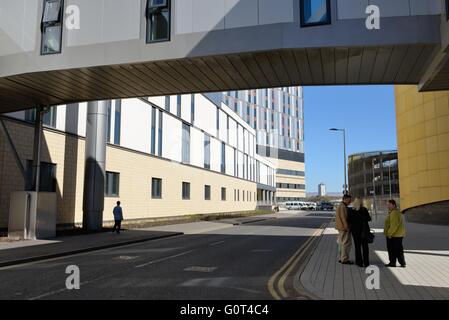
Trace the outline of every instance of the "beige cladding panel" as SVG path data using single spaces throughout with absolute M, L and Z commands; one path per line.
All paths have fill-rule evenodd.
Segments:
M 302 162 L 298 162 L 285 160 L 281 159 L 273 158 L 268 158 L 269 161 L 273 163 L 276 167 L 278 169 L 283 169 L 299 171 L 305 171 L 305 164 Z
M 303 177 L 290 176 L 282 175 L 276 175 L 276 183 L 281 183 L 300 184 L 305 184 L 305 178 Z
M 181 215 L 253 210 L 257 207 L 254 195 L 256 188 L 255 183 L 242 180 L 205 170 L 136 153 L 126 151 L 110 146 L 107 151 L 107 171 L 120 172 L 120 196 L 116 198 L 106 197 L 105 202 L 105 220 L 108 220 L 108 215 L 112 215 L 112 210 L 117 200 L 122 201 L 125 218 L 131 219 L 174 216 Z M 162 179 L 162 199 L 151 199 L 151 182 L 153 177 Z M 190 200 L 182 200 L 182 182 L 190 182 Z M 211 185 L 211 200 L 204 200 L 205 185 Z M 234 202 L 234 189 L 240 190 L 240 201 Z M 226 201 L 221 200 L 221 187 L 226 188 Z M 243 192 L 245 192 L 245 201 L 243 201 Z M 252 200 L 248 201 L 248 194 Z

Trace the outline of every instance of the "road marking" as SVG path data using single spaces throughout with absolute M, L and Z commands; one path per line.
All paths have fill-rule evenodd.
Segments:
M 206 267 L 196 266 L 192 266 L 184 269 L 184 271 L 200 272 L 209 273 L 210 273 L 219 268 L 217 267 Z
M 140 268 L 157 263 L 161 262 L 174 258 L 186 255 L 190 253 L 196 251 L 194 250 L 190 250 L 179 254 L 174 255 L 159 259 L 152 261 L 149 262 L 144 264 L 138 265 L 134 268 Z
M 278 283 L 279 292 L 280 292 L 284 299 L 288 297 L 288 295 L 285 289 L 285 282 L 288 276 L 289 276 L 300 260 L 304 255 L 312 244 L 315 237 L 319 235 L 322 230 L 323 229 L 320 229 L 316 230 L 313 236 L 309 238 L 309 240 L 306 245 L 293 262 L 283 275 L 281 277 Z M 324 228 L 324 225 L 320 226 Z
M 306 250 L 310 245 L 315 237 L 322 231 L 325 224 L 322 224 L 307 240 L 290 258 L 270 279 L 268 283 L 268 290 L 275 300 L 281 300 L 281 296 L 276 292 L 275 285 L 276 280 L 280 275 L 280 280 L 276 283 L 279 291 L 283 298 L 289 297 L 285 290 L 284 285 L 286 279 L 298 262 L 303 255 Z
M 219 245 L 225 243 L 225 241 L 217 241 L 219 242 L 215 242 L 208 245 L 212 247 L 213 246 Z
M 115 257 L 114 259 L 121 260 L 133 260 L 138 258 L 138 256 L 117 256 L 119 257 Z

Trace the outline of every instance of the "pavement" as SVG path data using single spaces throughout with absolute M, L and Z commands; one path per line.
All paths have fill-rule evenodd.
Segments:
M 331 219 L 325 215 L 307 216 L 309 213 L 285 212 L 251 223 L 245 219 L 245 224 L 236 224 L 232 221 L 215 221 L 157 227 L 138 230 L 146 233 L 174 232 L 182 235 L 77 254 L 16 265 L 0 268 L 0 282 L 2 286 L 0 293 L 0 299 L 102 299 L 201 300 L 249 300 L 296 299 L 302 294 L 296 290 L 294 274 L 303 256 L 304 249 L 311 247 L 323 230 L 322 225 Z M 67 290 L 66 285 L 66 268 L 73 265 L 80 269 L 80 290 Z M 117 235 L 108 234 L 100 236 L 112 237 Z
M 368 276 L 366 269 L 355 266 L 344 265 L 338 264 L 337 242 L 337 232 L 333 227 L 333 223 L 325 230 L 314 252 L 300 276 L 300 285 L 315 299 L 350 300 L 444 300 L 449 299 L 449 226 L 427 225 L 406 222 L 407 235 L 404 241 L 405 258 L 407 263 L 407 268 L 387 268 L 383 265 L 388 262 L 385 238 L 383 234 L 383 222 L 386 215 L 379 215 L 373 219 L 371 226 L 376 232 L 376 238 L 374 244 L 370 245 L 370 263 L 379 268 L 380 290 L 368 290 L 365 284 Z M 350 260 L 354 261 L 354 249 Z

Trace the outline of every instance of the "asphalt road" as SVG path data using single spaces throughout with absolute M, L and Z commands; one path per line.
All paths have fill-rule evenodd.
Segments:
M 226 299 L 232 300 L 275 299 L 269 284 L 274 275 L 292 258 L 322 224 L 329 221 L 328 213 L 314 213 L 308 216 L 293 214 L 286 218 L 269 220 L 238 226 L 229 225 L 216 230 L 198 234 L 191 234 L 83 254 L 0 269 L 0 299 L 143 299 L 162 300 L 166 299 L 193 300 Z M 66 290 L 66 267 L 75 264 L 80 270 L 80 290 Z

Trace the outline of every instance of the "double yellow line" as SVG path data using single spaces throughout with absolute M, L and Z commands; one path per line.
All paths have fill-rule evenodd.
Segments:
M 326 225 L 324 222 L 315 232 L 307 240 L 291 257 L 270 279 L 268 283 L 268 290 L 275 300 L 285 299 L 289 297 L 287 292 L 285 288 L 285 282 L 286 280 L 295 268 L 300 260 L 301 260 L 313 242 L 316 237 L 322 234 Z

